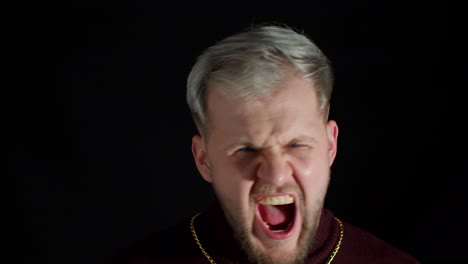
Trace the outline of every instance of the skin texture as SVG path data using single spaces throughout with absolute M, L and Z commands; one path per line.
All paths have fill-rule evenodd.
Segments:
M 337 152 L 338 127 L 334 121 L 326 121 L 319 109 L 317 97 L 313 83 L 290 74 L 271 94 L 247 99 L 231 98 L 209 87 L 207 103 L 209 122 L 209 134 L 205 137 L 197 135 L 192 138 L 192 150 L 197 168 L 204 179 L 211 183 L 237 238 L 252 261 L 259 263 L 300 263 L 306 256 L 315 235 L 328 186 L 330 175 L 330 169 Z M 258 201 L 260 197 L 279 194 L 289 194 L 294 197 L 297 212 L 294 226 L 289 234 L 281 239 L 273 238 L 267 234 L 258 217 Z

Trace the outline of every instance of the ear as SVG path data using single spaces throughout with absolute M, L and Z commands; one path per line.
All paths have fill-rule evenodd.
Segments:
M 331 120 L 330 119 L 327 123 L 327 128 L 328 146 L 329 166 L 331 166 L 332 165 L 337 153 L 337 145 L 338 131 L 338 127 L 335 121 Z
M 207 158 L 207 154 L 205 145 L 204 141 L 201 136 L 197 135 L 195 135 L 192 139 L 192 153 L 198 170 L 203 178 L 208 182 L 212 182 L 211 176 L 211 172 L 209 164 Z

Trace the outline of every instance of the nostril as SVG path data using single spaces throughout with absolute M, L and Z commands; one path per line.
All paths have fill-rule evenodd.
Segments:
M 260 171 L 260 177 L 268 180 L 274 182 L 283 182 L 288 175 L 290 170 L 285 166 L 281 166 L 275 165 L 277 166 L 271 166 Z

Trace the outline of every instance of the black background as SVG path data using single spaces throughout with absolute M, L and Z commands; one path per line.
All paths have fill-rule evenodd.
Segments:
M 20 225 L 15 240 L 19 242 L 17 260 L 26 263 L 99 263 L 114 251 L 207 207 L 212 199 L 211 187 L 198 176 L 190 151 L 191 136 L 196 132 L 185 99 L 186 78 L 196 58 L 202 50 L 215 42 L 252 24 L 266 22 L 284 23 L 306 32 L 330 58 L 336 78 L 331 116 L 340 127 L 338 155 L 332 169 L 332 179 L 326 203 L 338 217 L 360 226 L 418 258 L 424 263 L 466 261 L 466 164 L 464 122 L 463 92 L 466 88 L 466 69 L 458 39 L 467 31 L 448 4 L 400 4 L 384 2 L 319 1 L 306 4 L 255 6 L 251 4 L 229 3 L 202 6 L 177 2 L 161 4 L 140 1 L 124 4 L 73 3 L 68 6 L 45 5 L 26 8 L 18 6 L 6 22 L 7 46 L 5 80 L 8 141 L 14 145 L 8 149 L 8 172 L 15 180 L 15 217 Z

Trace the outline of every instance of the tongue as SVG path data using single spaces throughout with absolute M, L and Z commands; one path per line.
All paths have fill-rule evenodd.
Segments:
M 294 206 L 293 204 L 283 205 L 264 205 L 260 204 L 259 206 L 259 210 L 262 217 L 264 221 L 270 225 L 270 226 L 281 225 L 286 223 L 289 222 L 292 217 Z

